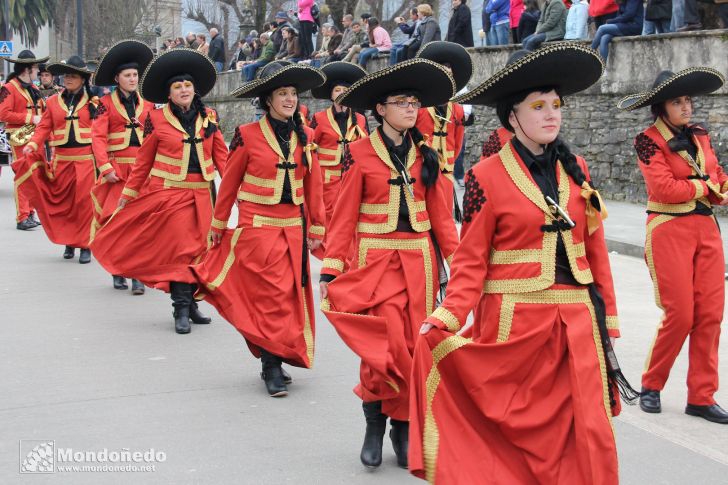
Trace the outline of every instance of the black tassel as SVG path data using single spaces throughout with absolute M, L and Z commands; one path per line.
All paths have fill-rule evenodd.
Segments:
M 639 392 L 633 389 L 625 377 L 620 370 L 610 372 L 609 378 L 610 382 L 614 382 L 617 386 L 620 395 L 623 401 L 630 405 L 634 405 L 640 396 Z
M 463 217 L 461 209 L 458 201 L 457 194 L 453 189 L 454 206 L 453 207 L 453 215 L 456 223 L 462 224 L 463 220 Z

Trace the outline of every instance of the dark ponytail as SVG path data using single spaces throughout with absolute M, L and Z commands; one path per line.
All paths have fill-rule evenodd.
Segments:
M 430 187 L 435 184 L 440 171 L 438 154 L 430 147 L 425 142 L 422 134 L 417 127 L 413 127 L 408 130 L 413 141 L 420 151 L 423 158 L 423 164 L 421 172 L 421 178 L 426 187 Z
M 94 96 L 90 85 L 89 76 L 84 76 L 84 89 L 89 99 L 88 105 L 88 109 L 90 114 L 90 119 L 94 120 L 97 116 L 97 105 L 91 102 Z
M 568 145 L 559 136 L 553 143 L 552 146 L 556 153 L 558 158 L 561 162 L 564 169 L 570 178 L 580 187 L 587 180 L 585 175 L 578 163 L 575 155 L 571 151 Z
M 191 108 L 195 110 L 204 122 L 208 117 L 205 105 L 198 93 L 195 93 L 192 103 Z M 208 138 L 217 131 L 217 126 L 214 122 L 209 122 L 204 132 L 204 139 Z

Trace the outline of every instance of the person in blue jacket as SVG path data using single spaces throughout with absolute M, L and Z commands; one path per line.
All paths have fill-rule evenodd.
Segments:
M 609 44 L 614 37 L 636 35 L 640 35 L 642 31 L 644 12 L 643 0 L 615 0 L 619 7 L 618 15 L 611 19 L 607 20 L 607 23 L 598 28 L 591 47 L 598 50 L 601 56 L 605 61 L 607 60 Z
M 490 25 L 489 38 L 493 43 L 489 42 L 489 45 L 505 45 L 509 44 L 510 23 L 510 0 L 488 0 L 485 6 L 485 11 L 490 17 Z

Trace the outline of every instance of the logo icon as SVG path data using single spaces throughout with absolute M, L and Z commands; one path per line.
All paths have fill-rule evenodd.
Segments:
M 20 440 L 20 473 L 55 473 L 55 440 Z

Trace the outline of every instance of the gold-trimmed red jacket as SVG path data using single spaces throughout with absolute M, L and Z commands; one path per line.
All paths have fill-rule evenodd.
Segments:
M 133 93 L 137 100 L 134 119 L 129 119 L 128 113 L 120 98 L 119 89 L 101 98 L 96 116 L 92 123 L 92 147 L 97 167 L 102 176 L 113 171 L 119 172 L 117 164 L 122 163 L 127 164 L 135 162 L 138 146 L 129 146 L 132 130 L 136 131 L 137 138 L 141 144 L 144 135 L 142 123 L 146 120 L 148 113 L 154 109 L 154 104 L 145 100 L 137 92 Z
M 448 101 L 445 121 L 436 115 L 435 107 L 419 108 L 416 126 L 422 134 L 429 137 L 429 144 L 438 154 L 440 158 L 440 169 L 448 178 L 452 179 L 455 161 L 461 150 L 463 145 L 465 131 L 464 126 L 464 111 L 462 105 Z
M 324 183 L 328 183 L 341 177 L 341 161 L 345 145 L 367 136 L 366 120 L 364 116 L 351 110 L 347 123 L 346 133 L 342 134 L 339 126 L 334 117 L 334 110 L 333 106 L 322 111 L 315 113 L 311 125 L 314 130 L 314 141 L 317 146 L 318 159 L 322 172 Z
M 722 170 L 707 134 L 694 136 L 694 141 L 697 147 L 697 160 L 694 160 L 702 173 L 709 178 L 705 180 L 699 177 L 689 161 L 692 157 L 685 151 L 673 152 L 667 144 L 675 135 L 659 116 L 655 123 L 635 138 L 634 146 L 638 156 L 639 166 L 645 180 L 648 198 L 647 209 L 651 212 L 677 215 L 690 213 L 695 210 L 697 200 L 708 207 L 723 200 L 722 193 L 728 192 L 728 177 Z
M 322 197 L 321 176 L 313 140 L 313 129 L 303 127 L 309 143 L 303 146 L 294 130 L 291 134 L 289 156 L 285 159 L 266 115 L 259 120 L 236 128 L 230 147 L 227 165 L 218 194 L 212 225 L 212 231 L 221 232 L 227 225 L 233 204 L 236 200 L 240 207 L 244 204 L 257 204 L 257 207 L 247 207 L 245 212 L 255 214 L 272 223 L 272 219 L 278 217 L 280 222 L 289 219 L 296 219 L 295 224 L 300 224 L 300 210 L 296 207 L 303 204 L 308 226 L 308 238 L 323 239 L 325 233 L 324 224 L 325 216 Z M 291 186 L 292 204 L 280 204 L 287 173 Z
M 91 126 L 92 122 L 88 107 L 90 100 L 83 87 L 80 92 L 81 95 L 77 104 L 73 108 L 73 112 L 69 113 L 69 108 L 63 100 L 62 92 L 47 99 L 45 111 L 40 122 L 36 127 L 34 134 L 28 144 L 36 151 L 46 140 L 51 147 L 61 146 L 69 142 L 71 127 L 73 127 L 74 135 L 76 142 L 81 145 L 88 145 L 90 150 L 91 138 Z
M 35 104 L 30 95 L 17 78 L 15 78 L 4 84 L 0 90 L 0 122 L 5 122 L 5 131 L 9 135 L 24 125 L 32 122 L 33 116 L 43 114 L 46 104 L 42 97 L 37 87 L 33 86 L 31 89 L 38 91 L 39 97 Z
M 449 260 L 458 244 L 458 236 L 451 214 L 444 202 L 443 176 L 432 187 L 426 187 L 421 178 L 423 160 L 419 149 L 412 143 L 406 162 L 408 177 L 416 179 L 412 185 L 414 199 L 408 189 L 402 190 L 400 185 L 389 182 L 401 178 L 400 172 L 393 163 L 379 130 L 374 130 L 369 137 L 352 143 L 343 162 L 343 174 L 341 192 L 328 228 L 327 246 L 321 274 L 337 276 L 342 272 L 354 237 L 375 237 L 396 232 L 399 217 L 400 199 L 403 193 L 408 208 L 411 227 L 415 232 L 422 233 L 433 231 L 444 257 Z
M 209 188 L 209 182 L 214 180 L 216 170 L 223 174 L 227 153 L 227 148 L 219 129 L 205 139 L 204 134 L 207 123 L 216 123 L 216 112 L 206 107 L 207 116 L 204 120 L 199 114 L 196 119 L 196 143 L 190 143 L 190 137 L 172 111 L 167 103 L 163 108 L 150 111 L 144 123 L 144 138 L 141 146 L 137 152 L 137 160 L 121 195 L 122 199 L 132 199 L 138 197 L 139 192 L 149 176 L 163 179 L 163 187 L 192 188 L 201 188 L 205 183 Z M 193 145 L 197 152 L 204 182 L 188 181 L 188 176 L 197 174 L 188 174 L 190 151 Z
M 546 203 L 543 194 L 509 140 L 499 153 L 480 162 L 467 173 L 460 244 L 454 256 L 451 277 L 444 302 L 426 321 L 442 329 L 456 331 L 463 326 L 470 311 L 475 308 L 483 294 L 526 294 L 550 288 L 555 284 L 556 268 L 557 232 L 543 230 L 554 222 L 554 216 Z M 619 336 L 616 302 L 602 220 L 590 235 L 587 223 L 586 200 L 581 194 L 582 189 L 567 175 L 559 161 L 557 167 L 559 202 L 576 225 L 570 230 L 560 229 L 572 273 L 577 282 L 585 285 L 594 282 L 605 302 L 608 328 L 611 336 Z M 577 156 L 578 163 L 588 180 L 590 179 L 586 162 Z

